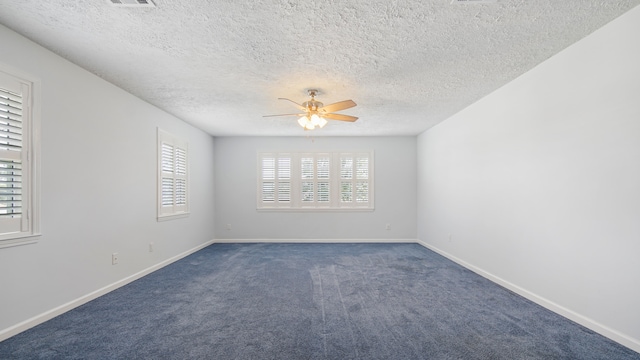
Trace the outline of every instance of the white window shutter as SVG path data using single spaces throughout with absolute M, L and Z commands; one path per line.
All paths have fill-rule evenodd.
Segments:
M 289 153 L 268 152 L 268 153 L 258 153 L 258 181 L 257 196 L 258 208 L 286 208 L 291 207 L 293 190 L 292 187 L 292 159 Z
M 30 86 L 0 72 L 0 205 L 0 234 L 17 234 L 29 231 L 29 189 L 27 160 L 27 142 L 24 138 L 25 132 L 25 125 L 29 123 L 30 109 Z
M 188 153 L 188 143 L 185 141 L 167 132 L 158 129 L 158 219 L 169 219 L 174 217 L 187 215 L 189 211 Z
M 265 210 L 273 209 L 324 210 L 373 210 L 373 151 L 353 153 L 333 152 L 289 152 L 285 153 L 273 152 L 258 152 L 257 162 L 258 166 L 257 173 L 258 177 L 257 186 L 257 208 Z
M 175 192 L 174 190 L 175 197 L 174 210 L 178 212 L 188 212 L 187 203 L 187 188 L 188 184 L 187 171 L 187 149 L 185 144 L 177 144 L 175 150 L 174 158 L 175 170 Z

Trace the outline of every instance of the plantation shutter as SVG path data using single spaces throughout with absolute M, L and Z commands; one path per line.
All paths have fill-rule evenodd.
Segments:
M 316 164 L 317 172 L 316 170 L 317 186 L 317 201 L 319 204 L 328 205 L 330 201 L 330 182 L 331 178 L 330 177 L 331 173 L 330 169 L 331 165 L 330 154 L 321 154 L 316 157 Z
M 372 193 L 372 180 L 371 176 L 372 172 L 372 153 L 340 153 L 340 206 L 352 208 L 373 208 Z
M 176 211 L 186 211 L 187 197 L 187 149 L 176 145 L 174 159 L 175 179 L 175 191 L 174 206 L 177 207 Z
M 186 142 L 158 129 L 159 151 L 159 172 L 158 217 L 184 214 L 188 213 L 188 147 Z
M 315 195 L 315 190 L 316 186 L 315 179 L 315 169 L 314 158 L 312 154 L 304 154 L 301 159 L 300 163 L 301 177 L 301 200 L 304 205 L 310 204 L 308 205 L 314 204 L 316 198 Z
M 29 230 L 29 184 L 27 180 L 28 166 L 26 166 L 28 159 L 28 148 L 27 139 L 23 139 L 30 116 L 30 85 L 22 82 L 4 73 L 0 73 L 0 234 L 15 233 Z
M 290 154 L 286 153 L 261 153 L 258 157 L 258 173 L 259 177 L 258 186 L 258 208 L 285 207 L 290 207 L 292 192 L 292 159 Z
M 172 207 L 174 203 L 174 170 L 173 166 L 174 162 L 174 146 L 163 142 L 161 145 L 161 156 L 162 176 L 161 185 L 162 183 L 161 192 L 161 205 L 163 208 Z
M 345 204 L 349 204 L 353 203 L 353 158 L 344 153 L 340 158 L 340 195 L 341 203 Z
M 307 211 L 322 210 L 347 210 L 368 211 L 373 210 L 373 152 L 257 152 L 257 210 L 303 210 Z
M 357 203 L 364 204 L 369 202 L 369 157 L 366 155 L 360 154 L 356 156 L 355 166 L 356 164 L 356 179 L 355 198 Z
M 261 199 L 263 203 L 274 203 L 276 198 L 275 196 L 276 192 L 276 185 L 275 171 L 276 157 L 267 155 L 261 160 L 262 168 L 262 194 Z
M 303 153 L 300 158 L 301 184 L 301 191 L 300 195 L 301 203 L 301 207 L 319 208 L 330 207 L 331 197 L 331 155 L 330 153 Z
M 277 173 L 278 189 L 277 187 L 278 199 L 277 197 L 279 203 L 289 203 L 291 200 L 291 157 L 287 154 L 278 157 L 277 165 Z

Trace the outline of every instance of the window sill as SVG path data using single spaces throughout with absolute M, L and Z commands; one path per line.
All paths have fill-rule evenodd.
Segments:
M 18 237 L 11 238 L 4 240 L 0 240 L 0 249 L 5 248 L 26 245 L 36 243 L 40 240 L 41 234 L 32 234 L 34 235 L 29 235 Z
M 177 214 L 169 215 L 158 216 L 156 221 L 160 222 L 172 220 L 176 219 L 185 218 L 189 216 L 190 214 L 189 212 L 186 212 Z
M 259 212 L 270 212 L 274 211 L 279 212 L 372 212 L 376 209 L 372 208 L 312 208 L 311 207 L 305 208 L 296 208 L 276 207 L 271 208 L 257 208 L 256 210 Z

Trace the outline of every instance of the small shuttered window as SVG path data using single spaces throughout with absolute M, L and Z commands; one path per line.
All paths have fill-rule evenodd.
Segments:
M 292 209 L 307 210 L 373 210 L 373 152 L 366 152 L 258 152 L 258 165 L 257 208 L 264 210 Z
M 188 201 L 189 192 L 188 187 L 188 145 L 187 141 L 179 138 L 165 131 L 158 129 L 158 219 L 163 220 L 185 216 L 189 214 Z
M 259 168 L 261 180 L 259 184 L 262 202 L 269 207 L 289 207 L 292 200 L 292 159 L 291 154 L 285 153 L 265 153 L 264 156 L 259 157 Z
M 23 98 L 21 94 L 13 92 L 9 90 L 0 88 L 0 217 L 5 219 L 22 217 L 22 154 L 23 150 L 22 141 L 22 130 Z
M 16 242 L 8 240 L 36 235 L 38 230 L 37 222 L 36 199 L 35 159 L 36 153 L 33 138 L 33 109 L 32 105 L 33 89 L 33 83 L 4 72 L 0 71 L 0 246 Z
M 340 155 L 340 201 L 344 204 L 352 203 L 359 204 L 367 204 L 370 200 L 370 191 L 369 187 L 370 183 L 370 160 L 368 154 L 358 154 L 346 153 Z

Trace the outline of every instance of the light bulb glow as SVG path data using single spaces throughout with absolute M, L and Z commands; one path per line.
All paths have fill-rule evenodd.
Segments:
M 306 126 L 305 127 L 306 130 L 312 130 L 316 127 L 310 122 L 307 122 Z
M 321 117 L 318 119 L 320 119 L 318 125 L 321 129 L 322 128 L 329 122 L 327 120 Z
M 306 128 L 306 127 L 308 120 L 306 116 L 305 116 L 298 118 L 298 122 L 301 127 Z
M 321 119 L 317 114 L 313 114 L 312 116 L 311 114 L 310 120 L 311 124 L 315 125 L 313 126 L 318 126 L 320 124 L 321 120 Z

